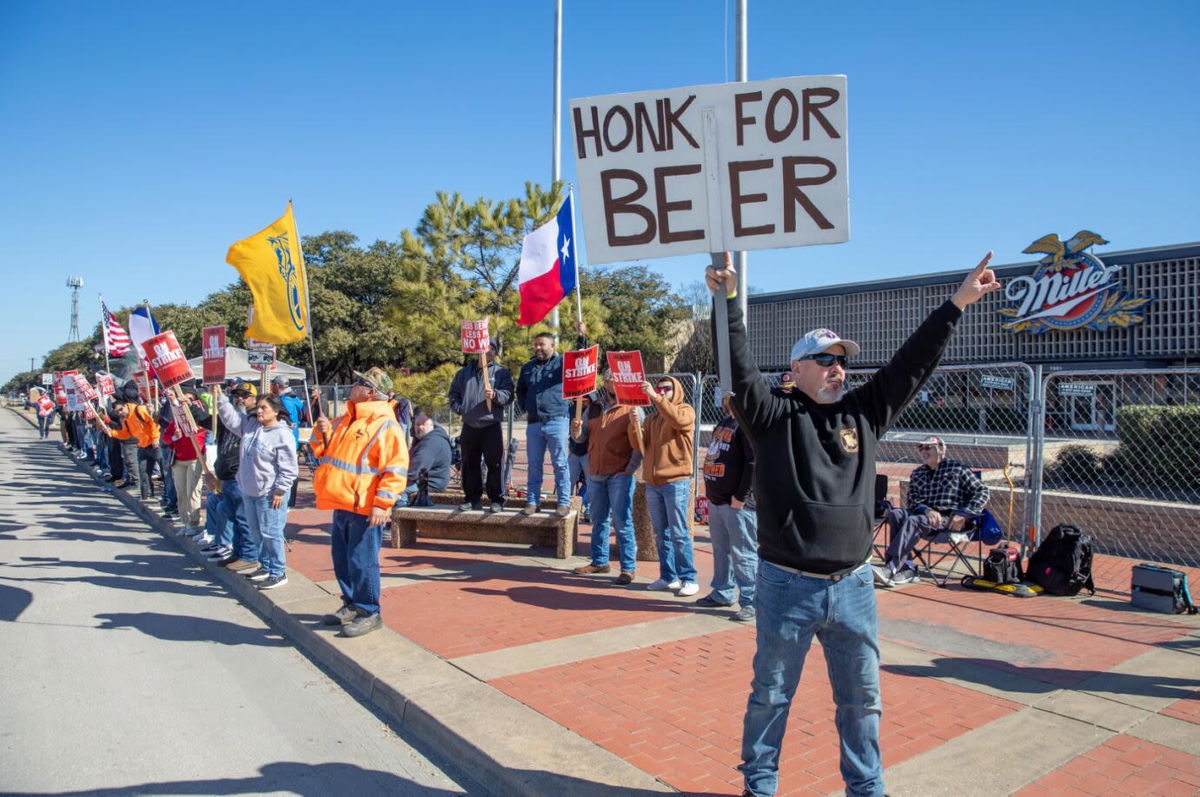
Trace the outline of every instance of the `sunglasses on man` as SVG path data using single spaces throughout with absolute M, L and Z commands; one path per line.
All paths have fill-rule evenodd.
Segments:
M 814 361 L 819 367 L 831 367 L 835 362 L 845 368 L 848 362 L 848 357 L 843 354 L 835 354 L 823 352 L 806 356 L 801 359 Z
M 375 386 L 366 380 L 362 378 L 356 378 L 352 384 L 355 386 L 361 386 L 370 390 L 375 390 Z

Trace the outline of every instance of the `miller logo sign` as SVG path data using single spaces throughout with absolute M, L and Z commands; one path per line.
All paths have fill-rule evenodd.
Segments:
M 1004 296 L 1017 305 L 1000 309 L 999 313 L 1007 318 L 1002 328 L 1015 333 L 1026 332 L 1037 335 L 1052 329 L 1067 330 L 1087 328 L 1103 333 L 1113 327 L 1128 328 L 1144 321 L 1144 316 L 1139 310 L 1152 300 L 1152 296 L 1133 296 L 1121 290 L 1120 266 L 1108 265 L 1086 250 L 1094 245 L 1109 243 L 1093 232 L 1082 230 L 1064 243 L 1054 232 L 1039 238 L 1023 251 L 1027 253 L 1045 253 L 1032 275 L 1008 278 Z

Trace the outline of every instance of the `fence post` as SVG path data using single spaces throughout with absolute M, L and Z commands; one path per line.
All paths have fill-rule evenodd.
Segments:
M 1046 383 L 1049 379 L 1043 379 L 1043 366 L 1037 363 L 1034 367 L 1034 396 L 1031 406 L 1031 417 L 1033 421 L 1033 470 L 1031 486 L 1032 492 L 1032 505 L 1029 526 L 1027 530 L 1028 541 L 1035 547 L 1041 544 L 1041 518 L 1045 444 L 1046 401 Z

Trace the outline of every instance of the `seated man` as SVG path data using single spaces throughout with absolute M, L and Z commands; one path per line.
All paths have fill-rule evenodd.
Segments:
M 922 464 L 913 471 L 907 495 L 907 509 L 893 508 L 885 515 L 890 532 L 884 567 L 874 567 L 875 584 L 883 586 L 891 586 L 916 580 L 916 571 L 909 558 L 920 539 L 934 536 L 942 532 L 963 532 L 969 517 L 981 513 L 990 496 L 989 488 L 963 463 L 945 456 L 945 444 L 939 437 L 930 436 L 917 445 Z
M 452 454 L 451 442 L 445 429 L 434 422 L 428 414 L 422 411 L 415 415 L 412 427 L 414 442 L 410 452 L 409 483 L 404 493 L 404 506 L 430 506 L 429 495 L 445 490 L 449 482 Z

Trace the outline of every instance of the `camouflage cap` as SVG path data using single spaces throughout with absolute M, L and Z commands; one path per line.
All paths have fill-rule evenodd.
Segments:
M 390 394 L 393 390 L 394 384 L 392 378 L 381 367 L 373 367 L 362 373 L 354 371 L 353 374 L 356 379 L 361 380 L 378 393 Z

